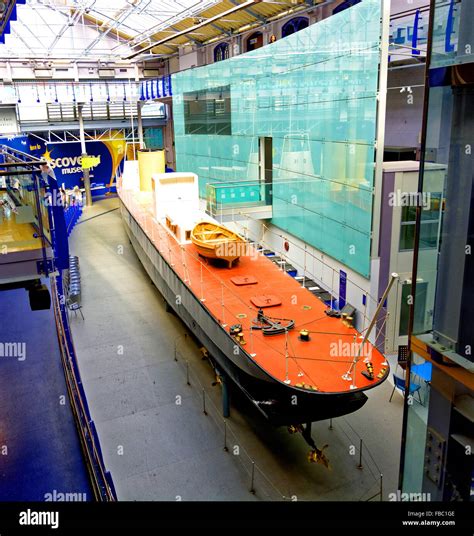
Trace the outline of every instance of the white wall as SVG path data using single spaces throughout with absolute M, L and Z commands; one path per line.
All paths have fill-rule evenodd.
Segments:
M 413 251 L 400 251 L 400 241 L 402 206 L 397 205 L 393 207 L 392 220 L 392 229 L 390 259 L 390 272 L 397 272 L 400 277 L 400 282 L 396 287 L 396 293 L 389 301 L 388 306 L 389 316 L 386 329 L 386 351 L 395 351 L 398 346 L 407 344 L 407 336 L 399 336 L 401 297 L 402 299 L 402 285 L 404 281 L 411 280 L 412 275 Z M 426 308 L 425 325 L 429 327 L 432 319 L 430 312 L 433 308 L 437 273 L 435 269 L 438 249 L 419 250 L 419 265 L 418 278 L 428 282 Z M 442 165 L 427 163 L 424 178 L 425 192 L 443 192 L 446 170 Z M 411 171 L 395 172 L 394 191 L 407 192 L 417 192 L 419 162 L 414 162 Z M 429 267 L 429 271 L 425 270 L 424 267 Z
M 193 51 L 188 53 L 180 55 L 179 60 L 179 67 L 181 71 L 184 70 L 195 67 L 197 67 L 199 64 L 197 51 Z

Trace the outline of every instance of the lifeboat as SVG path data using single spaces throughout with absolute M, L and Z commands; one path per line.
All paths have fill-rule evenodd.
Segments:
M 219 224 L 207 221 L 204 221 L 197 224 L 193 229 L 191 235 L 191 239 L 201 256 L 212 259 L 220 259 L 225 260 L 228 264 L 230 269 L 234 261 L 238 259 L 241 255 L 245 254 L 247 242 L 241 236 L 227 228 Z

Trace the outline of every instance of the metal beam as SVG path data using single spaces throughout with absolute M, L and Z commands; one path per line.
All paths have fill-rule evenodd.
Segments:
M 217 30 L 228 37 L 230 37 L 232 34 L 233 33 L 229 31 L 218 25 L 214 23 L 211 23 L 210 26 Z
M 48 48 L 45 54 L 49 55 L 53 49 L 65 33 L 70 27 L 75 26 L 83 12 L 84 12 L 85 8 L 81 8 L 81 9 L 74 12 L 74 13 L 71 19 L 70 14 L 66 14 L 54 8 L 54 4 L 44 4 L 49 8 L 56 12 L 60 13 L 68 18 L 68 20 L 57 34 Z
M 78 104 L 78 110 L 80 134 L 81 150 L 83 159 L 87 154 L 84 129 L 83 114 L 82 115 L 83 104 Z M 86 198 L 86 206 L 92 206 L 92 199 L 91 190 L 89 169 L 83 168 L 83 175 L 84 183 Z
M 188 36 L 188 39 L 198 46 L 202 46 L 202 42 L 197 40 L 194 38 L 190 36 Z M 168 27 L 172 30 L 173 30 L 176 32 L 180 32 L 180 30 L 174 26 L 173 26 Z M 175 37 L 175 35 L 172 36 Z
M 138 102 L 137 105 L 137 127 L 138 133 L 139 147 L 141 150 L 145 148 L 144 145 L 144 132 L 143 128 L 142 111 L 142 102 Z
M 219 25 L 214 23 L 210 23 L 211 28 L 212 27 L 223 34 L 229 37 L 232 35 L 232 34 L 233 33 Z M 206 20 L 206 19 L 207 18 L 198 16 L 193 18 L 199 22 L 202 22 Z M 221 17 L 219 20 L 223 19 Z
M 379 79 L 378 83 L 377 108 L 376 153 L 375 164 L 373 196 L 373 234 L 371 246 L 371 258 L 375 260 L 378 256 L 380 237 L 380 219 L 382 200 L 383 165 L 384 157 L 385 130 L 388 72 L 389 40 L 390 12 L 390 0 L 384 0 L 382 4 L 380 52 Z
M 140 7 L 142 3 L 140 0 L 138 4 L 130 4 L 125 8 L 120 11 L 119 14 L 114 16 L 114 21 L 107 24 L 107 28 L 98 35 L 95 40 L 86 47 L 83 51 L 81 55 L 86 55 L 113 30 L 117 29 L 131 14 L 137 11 Z
M 16 30 L 12 28 L 11 30 L 11 34 L 15 37 L 19 39 L 29 51 L 33 54 L 35 54 L 33 50 L 30 46 Z
M 255 18 L 264 25 L 267 21 L 266 18 L 248 7 L 244 7 L 243 10 L 251 16 Z M 236 6 L 241 5 L 237 0 L 230 0 L 230 2 Z M 251 2 L 254 3 L 256 2 Z
M 133 53 L 125 57 L 124 59 L 132 59 L 139 55 L 149 51 L 176 38 L 190 33 L 205 26 L 209 25 L 215 21 L 219 20 L 221 18 L 236 12 L 263 0 L 248 0 L 240 4 L 236 5 L 232 8 L 221 13 L 187 29 L 177 33 L 177 34 L 164 38 L 158 41 L 154 44 L 147 46 L 141 50 Z

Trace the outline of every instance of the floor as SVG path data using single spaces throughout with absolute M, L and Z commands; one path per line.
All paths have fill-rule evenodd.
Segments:
M 388 403 L 392 386 L 387 382 L 370 392 L 367 404 L 356 414 L 333 420 L 332 430 L 328 421 L 313 424 L 313 436 L 320 449 L 327 444 L 325 452 L 330 460 L 330 469 L 307 461 L 308 446 L 300 436 L 269 426 L 237 392 L 231 392 L 231 416 L 225 423 L 221 415 L 221 388 L 195 342 L 175 316 L 166 312 L 162 298 L 151 283 L 128 241 L 120 216 L 117 199 L 108 198 L 87 208 L 71 237 L 71 252 L 79 256 L 82 277 L 84 322 L 81 317 L 72 317 L 72 327 L 79 365 L 89 404 L 100 438 L 106 466 L 112 473 L 119 499 L 132 500 L 366 500 L 378 494 L 383 473 L 383 498 L 397 489 L 402 407 L 402 396 L 396 396 Z M 361 437 L 363 441 L 362 468 L 358 468 Z
M 12 212 L 8 218 L 4 215 L 3 209 L 0 209 L 0 253 L 14 253 L 22 251 L 27 251 L 41 249 L 41 239 L 33 237 L 37 232 L 33 226 L 29 223 L 17 223 L 17 215 Z M 6 248 L 5 252 L 2 248 Z
M 72 494 L 79 500 L 89 500 L 93 498 L 67 393 L 58 345 L 53 310 L 31 312 L 27 292 L 21 289 L 0 292 L 0 501 L 46 501 L 65 493 Z M 14 347 L 5 344 L 16 343 Z

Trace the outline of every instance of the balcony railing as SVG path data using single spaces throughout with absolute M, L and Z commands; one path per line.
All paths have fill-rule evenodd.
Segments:
M 258 181 L 236 181 L 230 182 L 207 183 L 206 188 L 206 211 L 214 218 L 220 221 L 230 221 L 237 217 L 239 213 L 251 213 L 254 218 L 267 218 L 271 217 L 272 195 L 272 184 Z
M 137 102 L 124 101 L 122 102 L 98 103 L 96 102 L 84 104 L 82 111 L 84 121 L 123 120 L 128 119 L 132 116 L 137 118 Z M 74 103 L 47 103 L 47 119 L 49 123 L 68 122 L 77 122 L 79 119 L 79 114 L 78 105 Z

